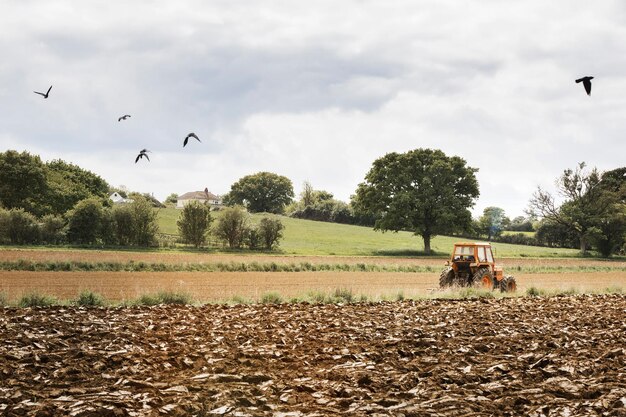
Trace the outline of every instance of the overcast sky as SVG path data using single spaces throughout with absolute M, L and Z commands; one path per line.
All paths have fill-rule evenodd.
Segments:
M 509 217 L 521 215 L 537 185 L 552 190 L 555 178 L 581 161 L 605 171 L 626 165 L 626 2 L 461 0 L 379 1 L 357 0 L 277 1 L 59 1 L 0 0 L 0 150 L 26 150 L 47 160 L 61 158 L 98 174 L 112 185 L 152 193 L 162 201 L 168 194 L 207 189 L 217 194 L 225 194 L 239 177 L 267 170 L 290 178 L 298 195 L 305 180 L 347 202 L 375 160 L 389 152 L 403 152 L 418 148 L 437 148 L 465 159 L 469 166 L 477 168 L 481 195 L 473 210 L 476 215 L 488 206 L 501 206 Z M 591 97 L 574 79 L 587 75 L 595 76 Z M 150 161 L 133 162 L 141 148 L 151 149 Z M 202 138 L 182 148 L 183 138 L 192 131 Z M 45 91 L 53 85 L 47 101 L 32 91 Z M 118 123 L 118 117 L 127 113 L 133 117 Z

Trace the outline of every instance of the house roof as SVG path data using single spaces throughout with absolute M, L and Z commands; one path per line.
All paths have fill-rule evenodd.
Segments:
M 221 199 L 217 196 L 209 192 L 201 191 L 191 191 L 193 192 L 188 192 L 178 197 L 178 200 L 187 200 L 191 199 L 206 200 L 219 200 Z

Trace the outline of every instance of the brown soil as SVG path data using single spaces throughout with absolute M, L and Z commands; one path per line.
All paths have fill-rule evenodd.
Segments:
M 359 263 L 383 265 L 419 265 L 424 266 L 443 267 L 446 259 L 438 258 L 418 258 L 388 257 L 354 256 L 303 256 L 236 254 L 222 254 L 171 252 L 134 252 L 112 251 L 82 250 L 53 250 L 9 249 L 0 251 L 0 261 L 11 261 L 26 260 L 43 262 L 50 261 L 116 262 L 125 263 L 131 261 L 138 262 L 175 264 L 188 263 L 213 263 L 224 262 L 249 263 L 253 262 L 264 263 L 277 262 L 275 263 L 297 264 L 307 262 L 314 264 L 355 264 Z M 517 266 L 609 266 L 626 268 L 626 261 L 615 261 L 595 259 L 565 258 L 501 258 L 497 261 L 506 268 L 517 268 Z
M 0 292 L 4 292 L 12 302 L 28 292 L 42 293 L 62 299 L 73 299 L 83 290 L 94 291 L 113 301 L 137 298 L 142 295 L 162 291 L 184 292 L 189 294 L 197 301 L 225 301 L 236 296 L 254 300 L 269 292 L 277 292 L 286 299 L 303 296 L 312 291 L 330 293 L 338 289 L 349 289 L 356 296 L 365 295 L 370 298 L 393 297 L 400 293 L 407 298 L 431 295 L 438 292 L 438 273 L 356 272 L 140 272 L 52 272 L 2 271 L 0 275 Z M 600 291 L 610 287 L 626 288 L 626 273 L 622 272 L 598 273 L 516 274 L 519 293 L 532 286 L 548 290 L 563 290 L 574 289 L 579 292 Z
M 187 416 L 192 415 L 261 416 L 392 415 L 396 416 L 497 415 L 507 416 L 626 415 L 626 328 L 624 321 L 626 297 L 606 295 L 466 301 L 431 301 L 337 305 L 259 305 L 94 309 L 59 307 L 36 310 L 7 308 L 0 310 L 0 411 L 6 416 Z

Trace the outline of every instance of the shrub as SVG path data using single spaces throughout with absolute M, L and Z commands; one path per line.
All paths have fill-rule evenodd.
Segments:
M 66 238 L 66 222 L 61 216 L 49 214 L 42 217 L 40 227 L 41 235 L 41 239 L 44 243 L 49 244 L 59 244 L 64 242 Z
M 543 291 L 542 291 L 537 288 L 533 286 L 526 289 L 526 295 L 532 297 L 537 297 L 543 295 Z
M 103 296 L 90 290 L 86 290 L 81 292 L 76 300 L 74 300 L 74 304 L 81 306 L 105 306 L 106 302 Z
M 40 229 L 35 216 L 21 208 L 15 209 L 7 210 L 0 210 L 0 243 L 7 243 L 19 245 L 39 243 L 40 238 Z
M 259 233 L 260 237 L 263 242 L 266 249 L 271 250 L 279 244 L 279 240 L 283 238 L 283 234 L 284 226 L 279 219 L 273 219 L 265 217 L 260 220 L 259 227 Z
M 181 305 L 191 304 L 192 298 L 189 294 L 185 293 L 175 292 L 169 291 L 166 291 L 155 294 L 147 294 L 143 295 L 138 299 L 137 304 L 151 306 L 162 304 Z
M 53 297 L 40 294 L 35 292 L 31 292 L 24 295 L 20 298 L 18 302 L 18 306 L 23 308 L 30 307 L 44 307 L 53 305 L 58 304 L 58 300 Z
M 115 235 L 116 235 L 118 244 L 123 245 L 129 245 L 133 242 L 134 234 L 134 224 L 133 211 L 129 204 L 116 204 L 112 210 L 112 215 L 114 222 Z
M 210 212 L 210 208 L 208 206 L 197 201 L 192 201 L 185 205 L 177 224 L 179 232 L 184 242 L 192 244 L 196 247 L 203 245 L 206 241 L 207 236 L 212 219 Z
M 104 228 L 106 214 L 101 201 L 95 198 L 88 198 L 77 203 L 72 210 L 68 212 L 68 231 L 67 235 L 69 243 L 86 244 L 93 244 L 102 241 L 102 232 Z
M 352 290 L 348 289 L 336 289 L 334 293 L 334 299 L 338 302 L 340 302 L 351 303 L 355 301 L 355 298 L 353 293 Z
M 266 304 L 279 304 L 283 302 L 281 295 L 275 292 L 270 292 L 262 295 L 261 299 L 261 303 Z
M 249 229 L 247 225 L 248 221 L 248 215 L 244 209 L 238 205 L 234 207 L 229 207 L 222 210 L 222 215 L 218 220 L 214 232 L 215 236 L 219 239 L 228 244 L 229 248 L 240 248 L 244 242 L 247 233 Z
M 150 246 L 156 244 L 156 236 L 159 229 L 157 221 L 157 212 L 153 210 L 152 199 L 149 201 L 145 198 L 136 197 L 133 203 L 130 204 L 132 210 L 133 224 L 133 236 L 132 243 L 141 246 Z
M 249 248 L 253 250 L 258 249 L 261 247 L 262 241 L 263 240 L 260 232 L 259 229 L 252 227 L 248 229 L 248 232 L 246 236 L 246 243 Z

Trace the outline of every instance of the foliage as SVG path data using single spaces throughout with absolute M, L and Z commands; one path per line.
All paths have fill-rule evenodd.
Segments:
M 165 203 L 168 204 L 176 204 L 179 196 L 177 193 L 172 193 L 166 197 Z
M 523 216 L 518 216 L 512 219 L 506 230 L 510 231 L 529 232 L 534 231 L 533 224 L 534 222 L 532 218 L 528 218 Z
M 19 153 L 13 150 L 9 150 L 0 154 L 0 205 L 7 209 L 16 208 L 22 208 L 27 211 L 38 215 L 45 214 L 47 210 L 44 203 L 47 188 L 46 181 L 46 167 L 38 156 L 34 156 L 27 152 Z
M 499 237 L 504 229 L 510 224 L 510 220 L 505 215 L 504 209 L 497 207 L 488 207 L 483 210 L 483 215 L 478 220 L 478 230 L 480 235 L 486 236 L 488 241 L 490 241 L 495 237 Z
M 468 209 L 479 195 L 478 185 L 475 175 L 476 169 L 467 166 L 461 157 L 448 157 L 441 150 L 417 149 L 403 154 L 390 153 L 376 160 L 365 178 L 365 182 L 359 184 L 354 200 L 355 209 L 376 216 L 375 229 L 385 231 L 411 230 L 417 235 L 422 236 L 426 253 L 431 253 L 431 239 L 436 235 L 448 233 L 467 228 L 471 221 L 471 215 Z
M 271 250 L 278 246 L 279 242 L 283 237 L 284 224 L 278 218 L 274 219 L 265 217 L 260 220 L 258 227 L 258 233 L 264 245 L 265 249 Z
M 224 198 L 224 204 L 231 206 L 234 205 L 243 205 L 252 213 L 260 212 L 279 213 L 283 212 L 285 205 L 289 204 L 294 196 L 292 182 L 286 177 L 268 172 L 259 172 L 259 173 L 243 177 L 232 185 L 229 193 Z
M 563 224 L 548 220 L 542 220 L 539 224 L 535 236 L 538 243 L 549 247 L 562 247 L 575 248 L 578 244 L 576 235 L 572 229 Z
M 65 229 L 67 224 L 64 218 L 61 216 L 51 214 L 47 214 L 41 218 L 40 229 L 42 242 L 49 244 L 55 245 L 63 243 L 65 241 L 66 233 Z
M 102 204 L 101 200 L 94 198 L 88 198 L 77 203 L 75 207 L 68 213 L 68 227 L 67 238 L 70 243 L 81 244 L 89 244 L 102 243 L 107 235 L 108 214 Z
M 157 214 L 153 209 L 152 202 L 140 196 L 136 196 L 133 202 L 129 204 L 132 210 L 133 226 L 133 239 L 132 243 L 141 246 L 152 246 L 156 241 L 156 235 L 158 231 Z
M 0 209 L 0 243 L 8 243 L 16 245 L 33 244 L 38 243 L 40 239 L 40 232 L 38 223 L 36 218 L 30 213 L 21 208 L 14 208 L 9 210 Z
M 101 295 L 92 291 L 85 290 L 80 293 L 78 297 L 73 303 L 79 306 L 102 306 L 106 305 L 106 299 Z
M 212 219 L 210 212 L 210 208 L 206 205 L 194 200 L 184 206 L 181 215 L 177 223 L 178 231 L 184 242 L 192 244 L 196 247 L 203 245 L 206 241 Z
M 78 201 L 91 197 L 95 197 L 104 198 L 108 197 L 109 186 L 106 181 L 99 176 L 89 171 L 83 169 L 73 164 L 72 164 L 59 159 L 48 162 L 46 165 L 47 187 L 46 202 L 50 207 L 50 212 L 54 214 L 62 214 L 73 208 Z
M 556 182 L 559 194 L 564 198 L 564 202 L 558 207 L 552 195 L 538 187 L 529 204 L 529 212 L 539 216 L 553 224 L 558 224 L 566 228 L 575 235 L 578 241 L 581 253 L 585 254 L 591 242 L 600 242 L 604 239 L 609 247 L 608 242 L 614 241 L 615 237 L 606 234 L 616 227 L 623 227 L 621 219 L 624 206 L 620 200 L 620 192 L 622 185 L 615 175 L 608 174 L 606 185 L 602 182 L 603 175 L 594 167 L 589 173 L 585 169 L 586 165 L 583 161 L 574 170 L 566 169 Z
M 161 304 L 178 305 L 186 305 L 192 303 L 192 298 L 189 294 L 181 292 L 163 291 L 156 294 L 147 294 L 143 295 L 137 300 L 137 304 L 142 305 L 152 306 Z
M 263 304 L 280 304 L 284 302 L 282 297 L 279 293 L 275 292 L 270 292 L 262 295 L 260 302 Z
M 248 213 L 240 206 L 226 207 L 222 212 L 213 231 L 214 235 L 219 239 L 227 243 L 230 248 L 240 248 L 245 241 L 246 236 L 248 232 Z
M 60 303 L 56 298 L 49 296 L 40 294 L 36 292 L 31 292 L 24 295 L 20 298 L 18 302 L 18 306 L 23 308 L 30 307 L 45 307 L 54 305 Z
M 151 194 L 149 193 L 130 192 L 129 194 L 129 198 L 135 200 L 145 200 L 149 202 L 151 206 L 151 207 L 160 208 L 165 208 L 165 205 L 163 204 Z
M 112 207 L 112 215 L 114 223 L 115 232 L 118 244 L 124 246 L 133 244 L 134 238 L 134 214 L 131 206 L 132 203 L 127 204 L 117 204 Z

